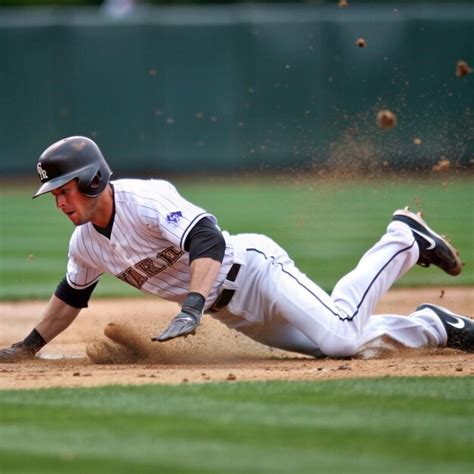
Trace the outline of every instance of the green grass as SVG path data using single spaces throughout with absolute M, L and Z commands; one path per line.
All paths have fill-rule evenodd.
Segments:
M 474 404 L 474 378 L 395 378 L 309 382 L 238 383 L 166 386 L 114 387 L 0 392 L 0 464 L 2 473 L 128 473 L 132 472 L 229 473 L 403 473 L 427 472 L 434 473 L 472 473 L 474 462 Z
M 321 179 L 315 180 L 280 177 L 262 179 L 221 179 L 182 180 L 175 183 L 184 196 L 211 211 L 218 217 L 220 226 L 232 233 L 255 232 L 267 234 L 280 243 L 289 253 L 304 272 L 327 290 L 331 290 L 339 278 L 354 267 L 360 257 L 383 233 L 393 211 L 408 204 L 414 209 L 423 209 L 430 226 L 452 238 L 466 264 L 463 274 L 454 279 L 435 268 L 425 269 L 415 268 L 398 283 L 402 286 L 457 285 L 474 285 L 474 181 L 471 176 L 446 179 L 428 179 L 421 177 L 407 181 L 382 179 L 375 182 L 354 182 L 328 183 Z M 31 201 L 35 184 L 29 187 L 3 186 L 1 193 L 0 250 L 0 299 L 47 298 L 64 274 L 69 236 L 73 229 L 72 224 L 55 210 L 51 195 Z M 111 277 L 104 277 L 96 290 L 97 296 L 139 295 L 138 291 Z

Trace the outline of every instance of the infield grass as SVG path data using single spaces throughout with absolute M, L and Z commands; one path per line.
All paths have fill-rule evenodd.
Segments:
M 2 473 L 152 473 L 329 473 L 471 473 L 474 465 L 474 378 L 396 378 L 295 382 L 195 384 L 197 385 L 115 387 L 18 391 L 0 391 L 0 469 Z
M 248 179 L 216 178 L 175 181 L 182 195 L 216 215 L 222 228 L 232 233 L 249 232 L 264 233 L 280 243 L 289 253 L 303 271 L 329 292 L 339 278 L 352 269 L 362 255 L 383 233 L 394 210 L 409 204 L 413 210 L 422 209 L 429 224 L 434 229 L 451 237 L 466 265 L 460 277 L 453 278 L 434 268 L 427 269 L 415 268 L 400 280 L 398 286 L 463 285 L 474 285 L 474 179 L 469 175 L 464 177 L 434 178 L 419 177 L 408 180 L 383 178 L 377 181 L 343 181 L 338 183 L 287 176 Z M 0 299 L 48 298 L 65 272 L 68 242 L 74 226 L 55 209 L 51 195 L 32 201 L 30 196 L 36 188 L 35 183 L 27 187 L 2 185 L 1 193 L 0 250 Z M 141 295 L 138 291 L 112 277 L 104 276 L 95 292 L 96 296 Z

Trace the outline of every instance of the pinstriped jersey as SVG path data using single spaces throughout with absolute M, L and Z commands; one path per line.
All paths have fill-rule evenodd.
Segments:
M 171 301 L 182 302 L 189 291 L 190 278 L 189 255 L 184 246 L 186 238 L 196 223 L 206 216 L 217 224 L 216 218 L 201 208 L 184 199 L 170 182 L 161 180 L 124 179 L 113 181 L 115 214 L 110 238 L 98 232 L 92 223 L 87 223 L 76 228 L 70 240 L 66 278 L 70 286 L 76 289 L 84 289 L 96 282 L 103 273 L 108 273 L 146 293 L 154 294 Z M 220 273 L 206 302 L 206 308 L 210 306 L 217 297 L 219 288 L 223 282 L 233 262 L 233 248 L 225 231 L 226 249 Z

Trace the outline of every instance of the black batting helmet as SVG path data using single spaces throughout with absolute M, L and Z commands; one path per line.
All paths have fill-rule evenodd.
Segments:
M 82 136 L 72 136 L 59 141 L 47 148 L 41 155 L 37 164 L 37 171 L 42 184 L 33 198 L 52 191 L 74 179 L 78 179 L 78 187 L 81 193 L 90 197 L 96 197 L 104 191 L 112 173 L 99 148 L 94 141 Z

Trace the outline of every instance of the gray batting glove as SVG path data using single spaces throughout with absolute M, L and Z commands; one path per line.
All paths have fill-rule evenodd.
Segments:
M 0 363 L 10 363 L 19 362 L 30 359 L 33 359 L 36 351 L 32 350 L 31 347 L 25 346 L 22 342 L 18 342 L 7 348 L 0 349 Z
M 187 336 L 191 334 L 194 335 L 200 323 L 203 312 L 187 307 L 185 311 L 183 310 L 174 318 L 166 330 L 159 335 L 152 337 L 152 341 L 164 342 L 177 337 Z

